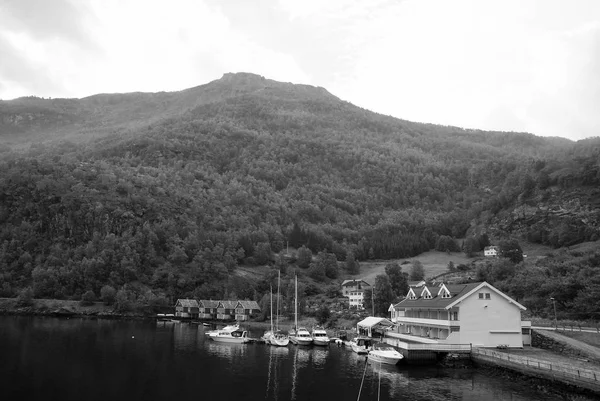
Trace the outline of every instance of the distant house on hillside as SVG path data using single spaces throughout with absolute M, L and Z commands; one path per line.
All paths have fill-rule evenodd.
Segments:
M 354 279 L 352 280 L 344 280 L 342 284 L 342 293 L 344 296 L 349 298 L 349 306 L 354 307 L 358 309 L 364 309 L 364 291 L 371 288 L 371 285 L 365 281 L 361 279 Z
M 487 257 L 495 257 L 499 256 L 499 254 L 500 250 L 498 246 L 488 246 L 484 248 L 484 256 Z

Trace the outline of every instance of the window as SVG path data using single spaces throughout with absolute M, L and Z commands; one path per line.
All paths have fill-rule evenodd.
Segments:
M 426 293 L 424 296 L 424 299 L 432 299 L 432 298 L 431 294 Z
M 483 293 L 479 293 L 479 295 L 478 293 L 479 299 L 484 299 L 484 294 Z
M 445 291 L 443 291 L 441 297 L 444 298 L 451 298 L 451 297 L 450 293 L 449 293 Z
M 485 299 L 489 300 L 490 298 L 491 300 L 491 294 L 489 293 L 485 293 Z

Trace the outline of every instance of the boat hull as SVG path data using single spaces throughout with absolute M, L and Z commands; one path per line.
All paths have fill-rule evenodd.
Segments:
M 330 342 L 328 338 L 313 338 L 313 344 L 316 346 L 328 346 Z
M 222 337 L 214 336 L 216 337 L 211 337 L 213 341 L 223 343 L 232 343 L 243 344 L 248 342 L 249 340 L 248 338 L 244 338 L 226 337 Z
M 365 355 L 369 353 L 369 348 L 367 348 L 364 346 L 359 345 L 355 343 L 351 342 L 350 345 L 352 351 L 360 355 Z

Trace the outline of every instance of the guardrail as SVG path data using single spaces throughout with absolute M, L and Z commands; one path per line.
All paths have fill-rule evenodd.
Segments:
M 474 347 L 471 354 L 486 356 L 506 361 L 515 364 L 521 365 L 548 373 L 557 376 L 561 376 L 573 380 L 577 380 L 591 382 L 597 385 L 600 384 L 600 370 L 596 370 L 573 367 L 572 365 L 557 363 L 553 363 L 535 358 L 518 355 L 481 348 Z

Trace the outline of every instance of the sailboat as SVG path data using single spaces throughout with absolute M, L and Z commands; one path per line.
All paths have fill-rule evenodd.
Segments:
M 282 333 L 279 329 L 279 310 L 280 288 L 280 273 L 279 271 L 278 281 L 277 304 L 277 314 L 275 331 L 271 335 L 269 338 L 269 342 L 271 345 L 284 347 L 288 345 L 290 340 L 288 336 Z
M 310 345 L 313 343 L 313 339 L 310 333 L 306 328 L 302 327 L 298 328 L 298 312 L 297 310 L 298 296 L 297 275 L 295 278 L 295 325 L 293 330 L 290 334 L 290 340 L 293 344 L 300 345 Z
M 271 286 L 270 293 L 270 321 L 271 325 L 270 326 L 270 330 L 265 332 L 262 337 L 262 340 L 264 340 L 266 344 L 270 344 L 270 340 L 274 333 L 273 326 L 273 299 L 272 295 L 273 295 L 272 291 L 272 287 Z

